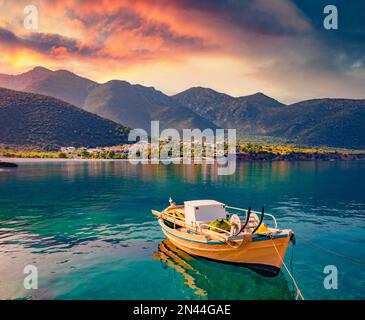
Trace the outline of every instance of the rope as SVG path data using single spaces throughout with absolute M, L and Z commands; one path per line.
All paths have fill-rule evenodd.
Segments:
M 305 242 L 310 244 L 315 247 L 316 247 L 325 252 L 327 252 L 342 258 L 350 261 L 357 264 L 365 265 L 365 260 L 358 259 L 351 257 L 345 255 L 335 251 L 321 246 L 309 240 L 302 240 Z
M 289 270 L 280 254 L 274 242 L 272 237 L 271 236 L 271 240 L 276 251 L 281 261 L 287 272 L 292 280 L 295 287 L 297 291 L 296 299 L 297 301 L 299 296 L 302 300 L 305 300 L 297 283 L 294 277 Z

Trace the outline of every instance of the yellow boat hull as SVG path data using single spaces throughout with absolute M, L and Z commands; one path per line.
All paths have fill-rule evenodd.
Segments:
M 224 263 L 239 265 L 255 269 L 269 275 L 275 275 L 280 271 L 287 248 L 291 238 L 291 230 L 284 230 L 279 234 L 271 238 L 265 236 L 255 235 L 250 241 L 240 245 L 241 241 L 230 245 L 224 242 L 208 240 L 205 236 L 191 233 L 183 232 L 178 229 L 169 228 L 160 218 L 159 223 L 165 235 L 176 247 L 192 255 Z

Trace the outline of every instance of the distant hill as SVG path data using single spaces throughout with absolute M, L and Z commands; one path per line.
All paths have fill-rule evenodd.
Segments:
M 32 92 L 51 96 L 67 102 L 76 106 L 82 106 L 87 96 L 89 91 L 93 86 L 97 85 L 97 83 L 85 78 L 75 75 L 75 74 L 65 70 L 57 70 L 59 71 L 50 72 L 47 77 L 33 82 L 26 87 L 25 87 L 23 91 Z
M 49 97 L 37 94 L 27 93 L 0 88 L 0 143 L 5 144 L 43 146 L 73 146 L 78 147 L 83 146 L 88 147 L 117 145 L 127 142 L 128 129 L 120 125 L 109 120 L 104 119 L 94 114 L 82 110 L 65 102 Z
M 0 74 L 0 87 L 16 90 L 24 91 L 27 87 L 32 85 L 34 83 L 40 82 L 47 78 L 52 72 L 52 71 L 42 67 L 37 67 L 29 71 L 18 75 L 14 75 Z
M 66 70 L 62 70 L 52 71 L 42 67 L 37 67 L 27 72 L 19 75 L 10 75 L 0 74 L 0 87 L 21 91 L 37 93 L 51 96 L 77 106 L 82 106 L 90 88 L 97 84 L 96 82 L 86 79 Z
M 149 132 L 152 120 L 160 120 L 160 129 L 170 128 L 174 128 L 178 130 L 193 128 L 201 128 L 199 129 L 211 128 L 215 129 L 217 127 L 209 121 L 201 117 L 188 108 L 182 106 L 171 98 L 161 92 L 150 87 L 146 87 L 139 85 L 132 85 L 125 81 L 121 81 L 113 80 L 101 85 L 95 86 L 90 92 L 84 103 L 84 110 L 91 112 L 120 123 L 124 123 L 133 128 L 141 128 L 145 129 Z
M 239 133 L 246 134 L 259 134 L 265 131 L 262 124 L 266 118 L 271 116 L 282 109 L 285 105 L 261 93 L 257 93 L 249 96 L 245 96 L 237 98 L 221 93 L 208 88 L 197 87 L 186 90 L 172 97 L 180 103 L 190 108 L 198 114 L 222 128 L 234 128 L 238 129 Z
M 271 117 L 266 119 L 264 124 L 268 133 L 274 136 L 285 137 L 303 144 L 310 145 L 323 145 L 337 147 L 365 149 L 365 100 L 339 99 L 315 99 L 301 102 L 291 105 L 285 108 Z

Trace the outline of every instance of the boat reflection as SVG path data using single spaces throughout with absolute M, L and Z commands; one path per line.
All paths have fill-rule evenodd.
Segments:
M 158 244 L 158 251 L 155 252 L 154 257 L 160 260 L 163 268 L 171 268 L 181 274 L 185 281 L 184 283 L 192 289 L 197 297 L 203 299 L 237 299 L 238 295 L 242 299 L 294 299 L 295 297 L 290 285 L 282 273 L 275 277 L 266 277 L 251 270 L 246 268 L 223 264 L 211 261 L 201 258 L 194 257 L 179 249 L 167 239 Z

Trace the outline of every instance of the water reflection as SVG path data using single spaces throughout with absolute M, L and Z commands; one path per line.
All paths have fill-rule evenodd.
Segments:
M 116 176 L 139 177 L 152 180 L 157 178 L 161 181 L 167 181 L 173 176 L 183 177 L 186 182 L 194 183 L 208 181 L 232 181 L 236 183 L 241 183 L 246 181 L 253 176 L 262 180 L 268 178 L 277 182 L 283 182 L 289 177 L 293 177 L 293 173 L 299 173 L 307 172 L 310 176 L 314 176 L 335 170 L 345 170 L 354 168 L 354 162 L 283 162 L 250 162 L 238 161 L 235 174 L 227 176 L 217 176 L 217 163 L 210 164 L 204 162 L 198 165 L 170 164 L 171 165 L 155 164 L 132 164 L 128 161 L 110 161 L 106 160 L 102 161 L 46 160 L 34 160 L 18 159 L 19 168 L 15 170 L 0 169 L 0 181 L 12 177 L 19 177 L 24 178 L 29 177 L 42 179 L 41 178 L 52 176 L 71 180 L 86 177 L 105 177 Z M 364 167 L 363 163 L 358 162 L 355 166 Z
M 294 229 L 297 240 L 294 264 L 297 279 L 306 299 L 325 299 L 364 298 L 364 279 L 352 276 L 361 273 L 363 267 L 332 253 L 335 251 L 356 261 L 364 261 L 365 253 L 359 245 L 364 240 L 365 220 L 365 203 L 363 183 L 365 179 L 365 162 L 253 163 L 239 162 L 234 176 L 218 176 L 214 165 L 133 165 L 128 162 L 106 161 L 32 161 L 21 161 L 17 170 L 0 170 L 0 285 L 0 298 L 19 297 L 16 290 L 23 283 L 23 265 L 36 262 L 42 269 L 44 285 L 50 295 L 38 297 L 77 298 L 90 297 L 91 290 L 95 290 L 95 296 L 101 298 L 185 298 L 196 292 L 194 298 L 279 299 L 291 299 L 291 283 L 286 283 L 284 274 L 272 279 L 265 278 L 249 270 L 191 258 L 163 243 L 166 249 L 155 253 L 167 268 L 168 272 L 160 267 L 160 261 L 150 258 L 164 236 L 149 209 L 163 209 L 171 195 L 178 204 L 187 199 L 215 199 L 234 206 L 260 208 L 264 206 L 278 218 L 279 227 Z M 343 271 L 340 290 L 324 290 L 323 285 L 323 265 L 335 264 Z M 56 285 L 53 270 L 63 276 Z M 180 280 L 168 282 L 168 277 L 172 272 Z M 106 285 L 115 286 L 115 282 L 121 284 L 110 292 Z M 90 281 L 95 275 L 100 281 Z M 324 248 L 314 247 L 309 241 Z M 155 287 L 162 288 L 156 293 Z M 187 282 L 191 287 L 180 282 Z
M 280 299 L 293 299 L 294 297 L 287 281 L 281 272 L 276 278 L 265 277 L 245 268 L 223 264 L 193 257 L 175 246 L 167 239 L 159 244 L 158 249 L 154 255 L 155 258 L 161 260 L 162 268 L 170 268 L 181 274 L 184 279 L 184 284 L 194 291 L 195 295 L 203 299 Z

